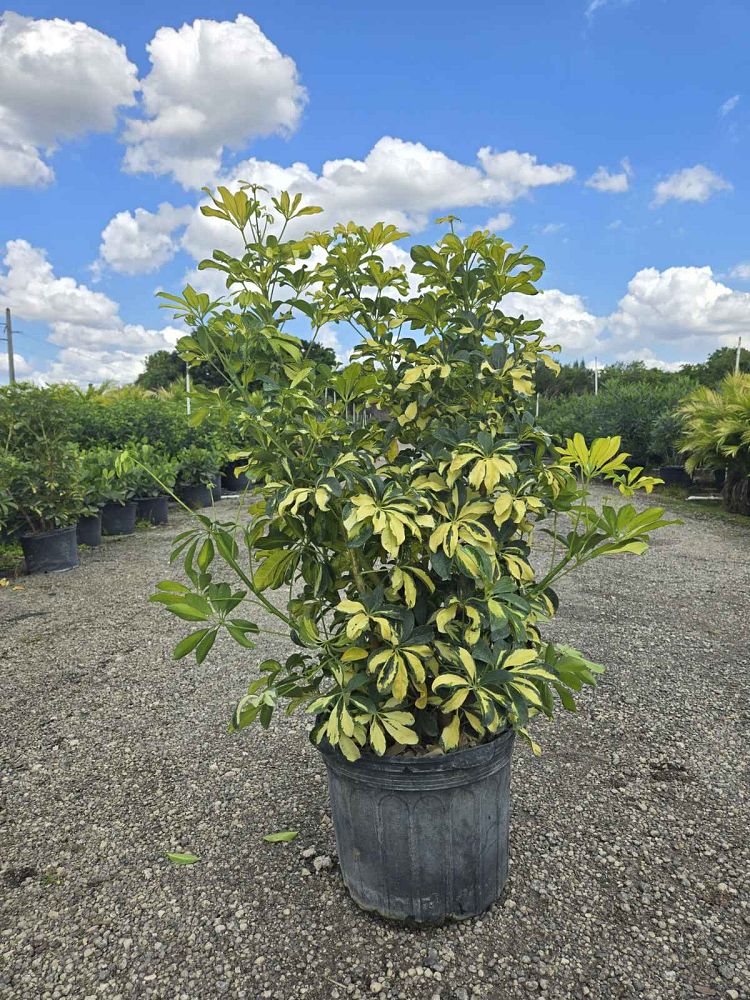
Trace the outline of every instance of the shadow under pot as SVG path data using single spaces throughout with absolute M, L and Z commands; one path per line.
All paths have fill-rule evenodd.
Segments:
M 176 489 L 176 494 L 185 505 L 192 509 L 196 509 L 208 507 L 212 506 L 212 500 L 211 489 L 204 484 L 186 485 L 179 484 Z
M 101 511 L 98 514 L 81 517 L 78 521 L 76 527 L 77 544 L 95 548 L 101 544 L 102 530 L 102 524 Z
M 134 498 L 137 506 L 137 518 L 148 522 L 153 525 L 159 525 L 168 523 L 168 497 L 163 496 Z
M 510 814 L 510 775 L 514 733 L 510 729 L 489 743 L 439 756 L 407 757 L 364 754 L 353 763 L 325 742 L 321 747 L 327 768 L 332 815 L 342 876 L 354 901 L 364 909 L 395 920 L 438 925 L 448 919 L 464 919 L 482 913 L 500 897 L 507 876 Z
M 67 527 L 30 535 L 22 535 L 20 540 L 28 573 L 52 572 L 68 570 L 77 566 L 79 562 L 76 535 L 76 524 Z
M 106 536 L 132 534 L 135 530 L 137 507 L 136 503 L 131 501 L 123 504 L 112 502 L 105 504 L 102 510 L 102 534 Z

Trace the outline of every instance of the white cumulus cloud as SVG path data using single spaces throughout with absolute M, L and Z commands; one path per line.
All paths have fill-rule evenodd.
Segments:
M 483 228 L 487 229 L 494 232 L 501 233 L 512 225 L 515 220 L 512 214 L 505 212 L 501 212 L 488 219 Z
M 10 240 L 6 245 L 0 276 L 0 296 L 19 319 L 47 323 L 50 329 L 49 342 L 60 348 L 57 358 L 42 371 L 35 372 L 33 377 L 48 381 L 70 380 L 82 383 L 113 379 L 117 381 L 131 381 L 141 369 L 144 357 L 157 350 L 170 348 L 182 332 L 171 326 L 157 330 L 123 322 L 116 302 L 70 277 L 57 277 L 43 250 L 32 246 L 26 240 Z
M 224 181 L 231 189 L 240 181 L 261 184 L 274 194 L 284 190 L 302 193 L 305 202 L 324 207 L 325 215 L 315 217 L 316 228 L 340 221 L 354 220 L 369 225 L 382 221 L 392 223 L 413 233 L 425 228 L 434 214 L 451 209 L 508 204 L 540 187 L 568 182 L 575 174 L 574 167 L 563 164 L 541 164 L 534 155 L 514 151 L 496 152 L 487 147 L 480 149 L 475 164 L 464 164 L 420 143 L 387 136 L 378 140 L 363 160 L 343 159 L 326 161 L 318 174 L 305 163 L 297 162 L 287 168 L 272 162 L 251 158 L 238 165 Z M 202 216 L 197 210 L 186 230 L 183 246 L 197 260 L 209 255 L 215 246 L 231 250 L 233 237 L 226 223 Z M 240 241 L 234 237 L 236 250 Z
M 232 22 L 199 19 L 178 29 L 161 27 L 147 46 L 152 68 L 142 83 L 144 120 L 130 120 L 124 137 L 129 144 L 125 159 L 125 169 L 134 173 L 170 174 L 185 187 L 198 187 L 212 182 L 220 171 L 225 149 L 240 150 L 252 139 L 276 133 L 291 133 L 297 126 L 307 97 L 292 58 L 281 53 L 251 18 L 241 14 Z
M 659 206 L 670 200 L 705 203 L 716 192 L 732 190 L 732 184 L 702 164 L 697 165 L 678 171 L 656 185 L 654 189 L 654 199 L 652 203 L 654 207 Z
M 74 139 L 90 132 L 108 132 L 116 128 L 118 108 L 134 105 L 138 86 L 136 67 L 128 59 L 124 48 L 113 39 L 83 23 L 56 18 L 48 20 L 26 17 L 7 11 L 0 21 L 0 185 L 35 186 L 50 183 L 55 174 L 44 158 L 63 141 Z
M 750 293 L 734 290 L 716 280 L 710 267 L 673 267 L 660 271 L 655 268 L 645 268 L 636 273 L 629 283 L 627 291 L 607 323 L 612 335 L 620 342 L 632 342 L 652 349 L 669 341 L 710 350 L 719 344 L 720 338 L 735 338 L 750 328 Z
M 175 233 L 189 222 L 194 210 L 189 205 L 177 208 L 165 202 L 154 213 L 138 207 L 134 212 L 123 211 L 117 214 L 107 225 L 102 233 L 98 266 L 107 266 L 118 272 L 131 275 L 149 273 L 157 270 L 174 257 L 180 248 L 180 241 Z
M 605 326 L 605 319 L 591 313 L 580 295 L 566 293 L 557 289 L 548 289 L 535 296 L 527 296 L 514 293 L 502 299 L 502 310 L 509 315 L 524 315 L 526 319 L 541 319 L 549 340 L 560 345 L 566 355 L 573 356 L 592 351 L 597 345 L 599 338 Z
M 595 172 L 586 182 L 586 186 L 603 193 L 625 193 L 629 188 L 629 181 L 633 174 L 632 166 L 627 158 L 621 161 L 622 170 L 618 172 L 610 172 L 605 166 L 599 166 Z
M 750 261 L 747 261 L 739 263 L 732 268 L 729 273 L 729 277 L 732 278 L 743 281 L 750 281 Z

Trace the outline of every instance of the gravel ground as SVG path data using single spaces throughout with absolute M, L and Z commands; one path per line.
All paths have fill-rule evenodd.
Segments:
M 0 592 L 2 796 L 0 808 L 0 997 L 21 1000 L 53 997 L 283 1000 L 379 997 L 406 1000 L 506 1000 L 510 998 L 750 998 L 748 603 L 750 592 L 750 530 L 726 522 L 690 516 L 682 527 L 665 530 L 645 557 L 602 560 L 564 582 L 556 635 L 612 668 L 578 713 L 536 727 L 546 752 L 540 761 L 518 746 L 515 752 L 511 874 L 503 900 L 480 919 L 424 931 L 395 926 L 357 911 L 339 878 L 322 761 L 306 739 L 305 719 L 276 720 L 269 731 L 226 735 L 227 714 L 259 659 L 286 648 L 267 643 L 254 654 L 223 644 L 203 667 L 171 661 L 170 650 L 185 626 L 145 599 L 156 581 L 166 576 L 170 540 L 185 520 L 120 541 L 109 540 L 73 573 L 24 579 L 20 590 Z M 164 851 L 192 851 L 202 859 L 188 868 L 165 860 Z M 265 844 L 264 833 L 292 828 L 300 834 L 291 844 Z

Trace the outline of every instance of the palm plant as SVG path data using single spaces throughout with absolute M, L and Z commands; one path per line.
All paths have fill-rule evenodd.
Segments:
M 680 410 L 684 420 L 685 432 L 681 442 L 681 450 L 687 455 L 686 468 L 691 472 L 700 467 L 716 469 L 727 468 L 727 473 L 723 493 L 725 506 L 732 512 L 750 513 L 750 374 L 735 374 L 725 377 L 718 390 L 701 387 L 686 398 Z

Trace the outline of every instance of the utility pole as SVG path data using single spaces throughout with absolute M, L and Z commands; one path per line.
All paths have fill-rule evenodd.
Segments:
M 742 339 L 740 335 L 738 338 L 738 343 L 736 351 L 735 366 L 735 374 L 739 374 L 740 370 L 741 353 L 741 349 Z
M 15 372 L 14 361 L 13 338 L 11 312 L 10 308 L 6 308 L 6 318 L 5 325 L 7 346 L 9 385 L 15 385 Z
M 598 395 L 599 374 L 598 369 L 598 360 L 595 356 L 594 363 L 594 392 L 595 396 Z

